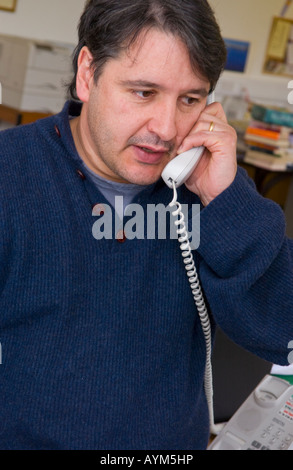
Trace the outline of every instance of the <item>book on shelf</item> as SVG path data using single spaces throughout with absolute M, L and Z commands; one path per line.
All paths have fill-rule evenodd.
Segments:
M 254 120 L 263 122 L 265 123 L 293 128 L 293 113 L 283 110 L 269 108 L 260 105 L 254 104 L 251 109 L 251 116 Z
M 289 138 L 291 133 L 293 133 L 293 128 L 285 126 L 276 125 L 262 122 L 262 121 L 252 120 L 248 123 L 248 127 L 246 128 L 246 132 L 256 135 L 258 135 L 269 138 L 275 140 Z
M 289 139 L 279 139 L 277 140 L 262 136 L 248 133 L 245 134 L 245 140 L 248 146 L 254 146 L 258 144 L 262 145 L 266 145 L 269 149 L 273 149 L 271 150 L 282 148 L 288 148 L 290 147 L 290 143 Z
M 249 149 L 245 154 L 243 161 L 245 163 L 253 164 L 254 166 L 265 169 L 273 171 L 286 171 L 293 170 L 293 152 L 287 151 L 281 151 L 278 155 L 274 154 L 270 154 L 256 150 Z
M 260 121 L 256 121 L 254 120 L 249 123 L 244 136 L 245 142 L 250 146 L 258 146 L 261 148 L 266 148 L 273 151 L 280 148 L 289 148 L 291 145 L 291 141 L 293 133 L 293 129 L 285 126 L 278 126 L 264 123 Z
M 273 171 L 284 171 L 293 170 L 293 114 L 285 110 L 270 108 L 265 106 L 254 104 L 250 110 L 250 119 L 246 127 L 243 140 L 246 147 L 244 154 L 243 162 L 252 164 L 257 167 Z

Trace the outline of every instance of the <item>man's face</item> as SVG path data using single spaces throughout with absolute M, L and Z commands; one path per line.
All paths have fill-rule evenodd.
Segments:
M 151 30 L 132 46 L 130 50 L 121 54 L 118 59 L 112 59 L 107 62 L 97 84 L 93 80 L 91 68 L 88 72 L 88 92 L 82 100 L 84 103 L 80 121 L 84 152 L 82 156 L 89 167 L 98 174 L 113 181 L 134 183 L 143 185 L 150 184 L 158 180 L 165 165 L 176 155 L 178 147 L 191 130 L 205 106 L 209 85 L 208 81 L 198 77 L 192 69 L 186 47 L 177 37 L 155 30 Z

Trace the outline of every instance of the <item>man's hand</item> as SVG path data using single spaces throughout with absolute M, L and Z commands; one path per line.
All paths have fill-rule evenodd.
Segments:
M 235 131 L 227 122 L 226 116 L 220 103 L 212 103 L 204 109 L 195 125 L 183 142 L 179 150 L 179 154 L 190 149 L 190 148 L 202 145 L 206 147 L 203 155 L 195 170 L 185 184 L 189 190 L 198 195 L 205 206 L 207 205 L 230 185 L 234 180 L 237 169 L 236 147 L 237 141 L 237 135 Z

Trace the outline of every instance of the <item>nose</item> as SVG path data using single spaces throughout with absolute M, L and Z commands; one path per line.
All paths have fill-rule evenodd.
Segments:
M 176 103 L 171 102 L 160 102 L 154 107 L 152 111 L 152 115 L 148 122 L 148 128 L 149 132 L 156 134 L 162 141 L 168 142 L 172 141 L 176 138 L 177 134 L 177 108 Z

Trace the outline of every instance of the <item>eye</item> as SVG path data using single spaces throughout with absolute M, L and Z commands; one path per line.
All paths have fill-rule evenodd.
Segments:
M 147 99 L 154 95 L 154 92 L 151 90 L 134 90 L 134 94 L 136 94 L 139 98 L 143 99 Z
M 184 96 L 183 98 L 182 96 L 182 101 L 185 105 L 190 106 L 191 106 L 195 104 L 199 103 L 199 98 L 191 96 Z

